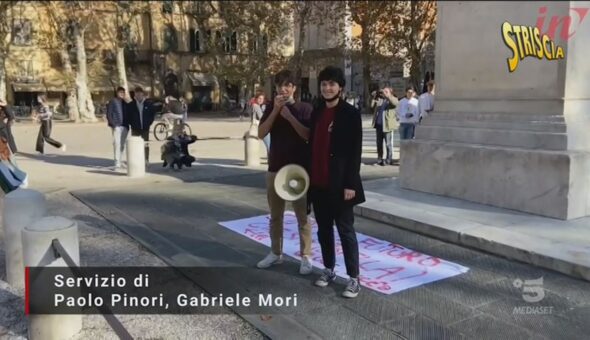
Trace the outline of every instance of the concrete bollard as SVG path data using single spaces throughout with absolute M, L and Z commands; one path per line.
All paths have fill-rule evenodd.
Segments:
M 259 156 L 260 148 L 260 140 L 258 137 L 258 131 L 256 125 L 251 125 L 250 129 L 246 133 L 244 136 L 245 144 L 245 160 L 246 166 L 260 166 L 260 154 Z
M 79 253 L 78 230 L 76 223 L 63 217 L 45 217 L 24 228 L 22 232 L 22 237 L 24 261 L 25 266 L 30 267 L 66 267 L 67 265 L 62 258 L 56 258 L 52 246 L 52 239 L 58 239 L 64 248 L 76 264 L 79 265 Z M 28 333 L 30 340 L 35 340 L 39 339 L 48 340 L 68 339 L 81 331 L 82 327 L 82 315 L 29 315 L 28 322 Z
M 145 143 L 143 139 L 139 136 L 132 136 L 127 139 L 127 173 L 128 177 L 141 177 L 145 176 Z
M 41 193 L 34 190 L 20 188 L 6 195 L 4 201 L 3 219 L 4 239 L 6 259 L 7 282 L 13 287 L 20 289 L 24 289 L 25 285 L 24 278 L 24 270 L 23 253 L 21 237 L 23 229 L 28 226 L 44 217 L 46 213 L 46 203 L 45 196 Z

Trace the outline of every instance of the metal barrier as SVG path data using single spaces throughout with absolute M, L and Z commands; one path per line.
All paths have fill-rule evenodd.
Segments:
M 119 338 L 123 340 L 133 340 L 133 338 L 129 332 L 125 328 L 119 320 L 113 315 L 111 310 L 106 306 L 97 307 L 102 314 L 105 319 Z M 61 257 L 76 276 L 81 276 L 81 269 L 76 265 L 74 261 L 60 243 L 58 239 L 52 239 L 52 246 L 56 259 Z M 83 290 L 85 290 L 90 293 L 93 293 L 93 289 L 87 288 Z

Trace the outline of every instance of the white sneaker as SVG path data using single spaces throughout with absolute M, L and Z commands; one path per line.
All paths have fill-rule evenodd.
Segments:
M 257 263 L 257 267 L 263 269 L 267 268 L 273 265 L 274 264 L 278 264 L 282 263 L 282 255 L 277 255 L 272 252 L 270 252 L 264 259 Z
M 301 259 L 300 271 L 298 272 L 302 275 L 307 275 L 311 273 L 312 273 L 313 267 L 312 263 L 308 256 L 302 256 Z
M 66 152 L 66 146 L 67 145 L 63 144 L 60 149 L 62 152 Z

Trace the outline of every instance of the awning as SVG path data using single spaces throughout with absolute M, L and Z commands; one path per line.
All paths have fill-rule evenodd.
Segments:
M 14 82 L 13 81 L 12 86 L 14 92 L 45 92 L 46 90 L 45 85 L 42 83 L 38 82 L 32 83 L 28 83 Z
M 47 92 L 66 92 L 66 83 L 64 79 L 54 78 L 48 78 L 44 81 Z
M 217 77 L 211 74 L 207 73 L 193 72 L 187 71 L 185 74 L 187 75 L 192 84 L 192 86 L 209 86 L 214 87 L 218 86 L 218 82 Z

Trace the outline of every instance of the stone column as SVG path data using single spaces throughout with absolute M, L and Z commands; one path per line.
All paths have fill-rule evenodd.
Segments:
M 571 219 L 590 215 L 590 87 L 587 80 L 590 73 L 590 64 L 586 61 L 590 51 L 590 21 L 578 24 L 579 18 L 571 8 L 590 8 L 590 1 L 580 2 L 439 2 L 436 49 L 436 93 L 435 112 L 417 128 L 415 140 L 403 142 L 400 175 L 400 184 L 404 188 L 463 199 L 490 205 L 562 219 Z M 502 24 L 506 21 L 513 25 L 535 26 L 543 6 L 547 7 L 544 26 L 540 34 L 546 33 L 553 15 L 561 18 L 571 14 L 573 36 L 568 41 L 560 38 L 560 28 L 553 40 L 556 46 L 562 46 L 566 58 L 551 60 L 527 57 L 519 61 L 517 69 L 509 73 L 507 59 L 512 57 L 512 52 L 503 41 Z

